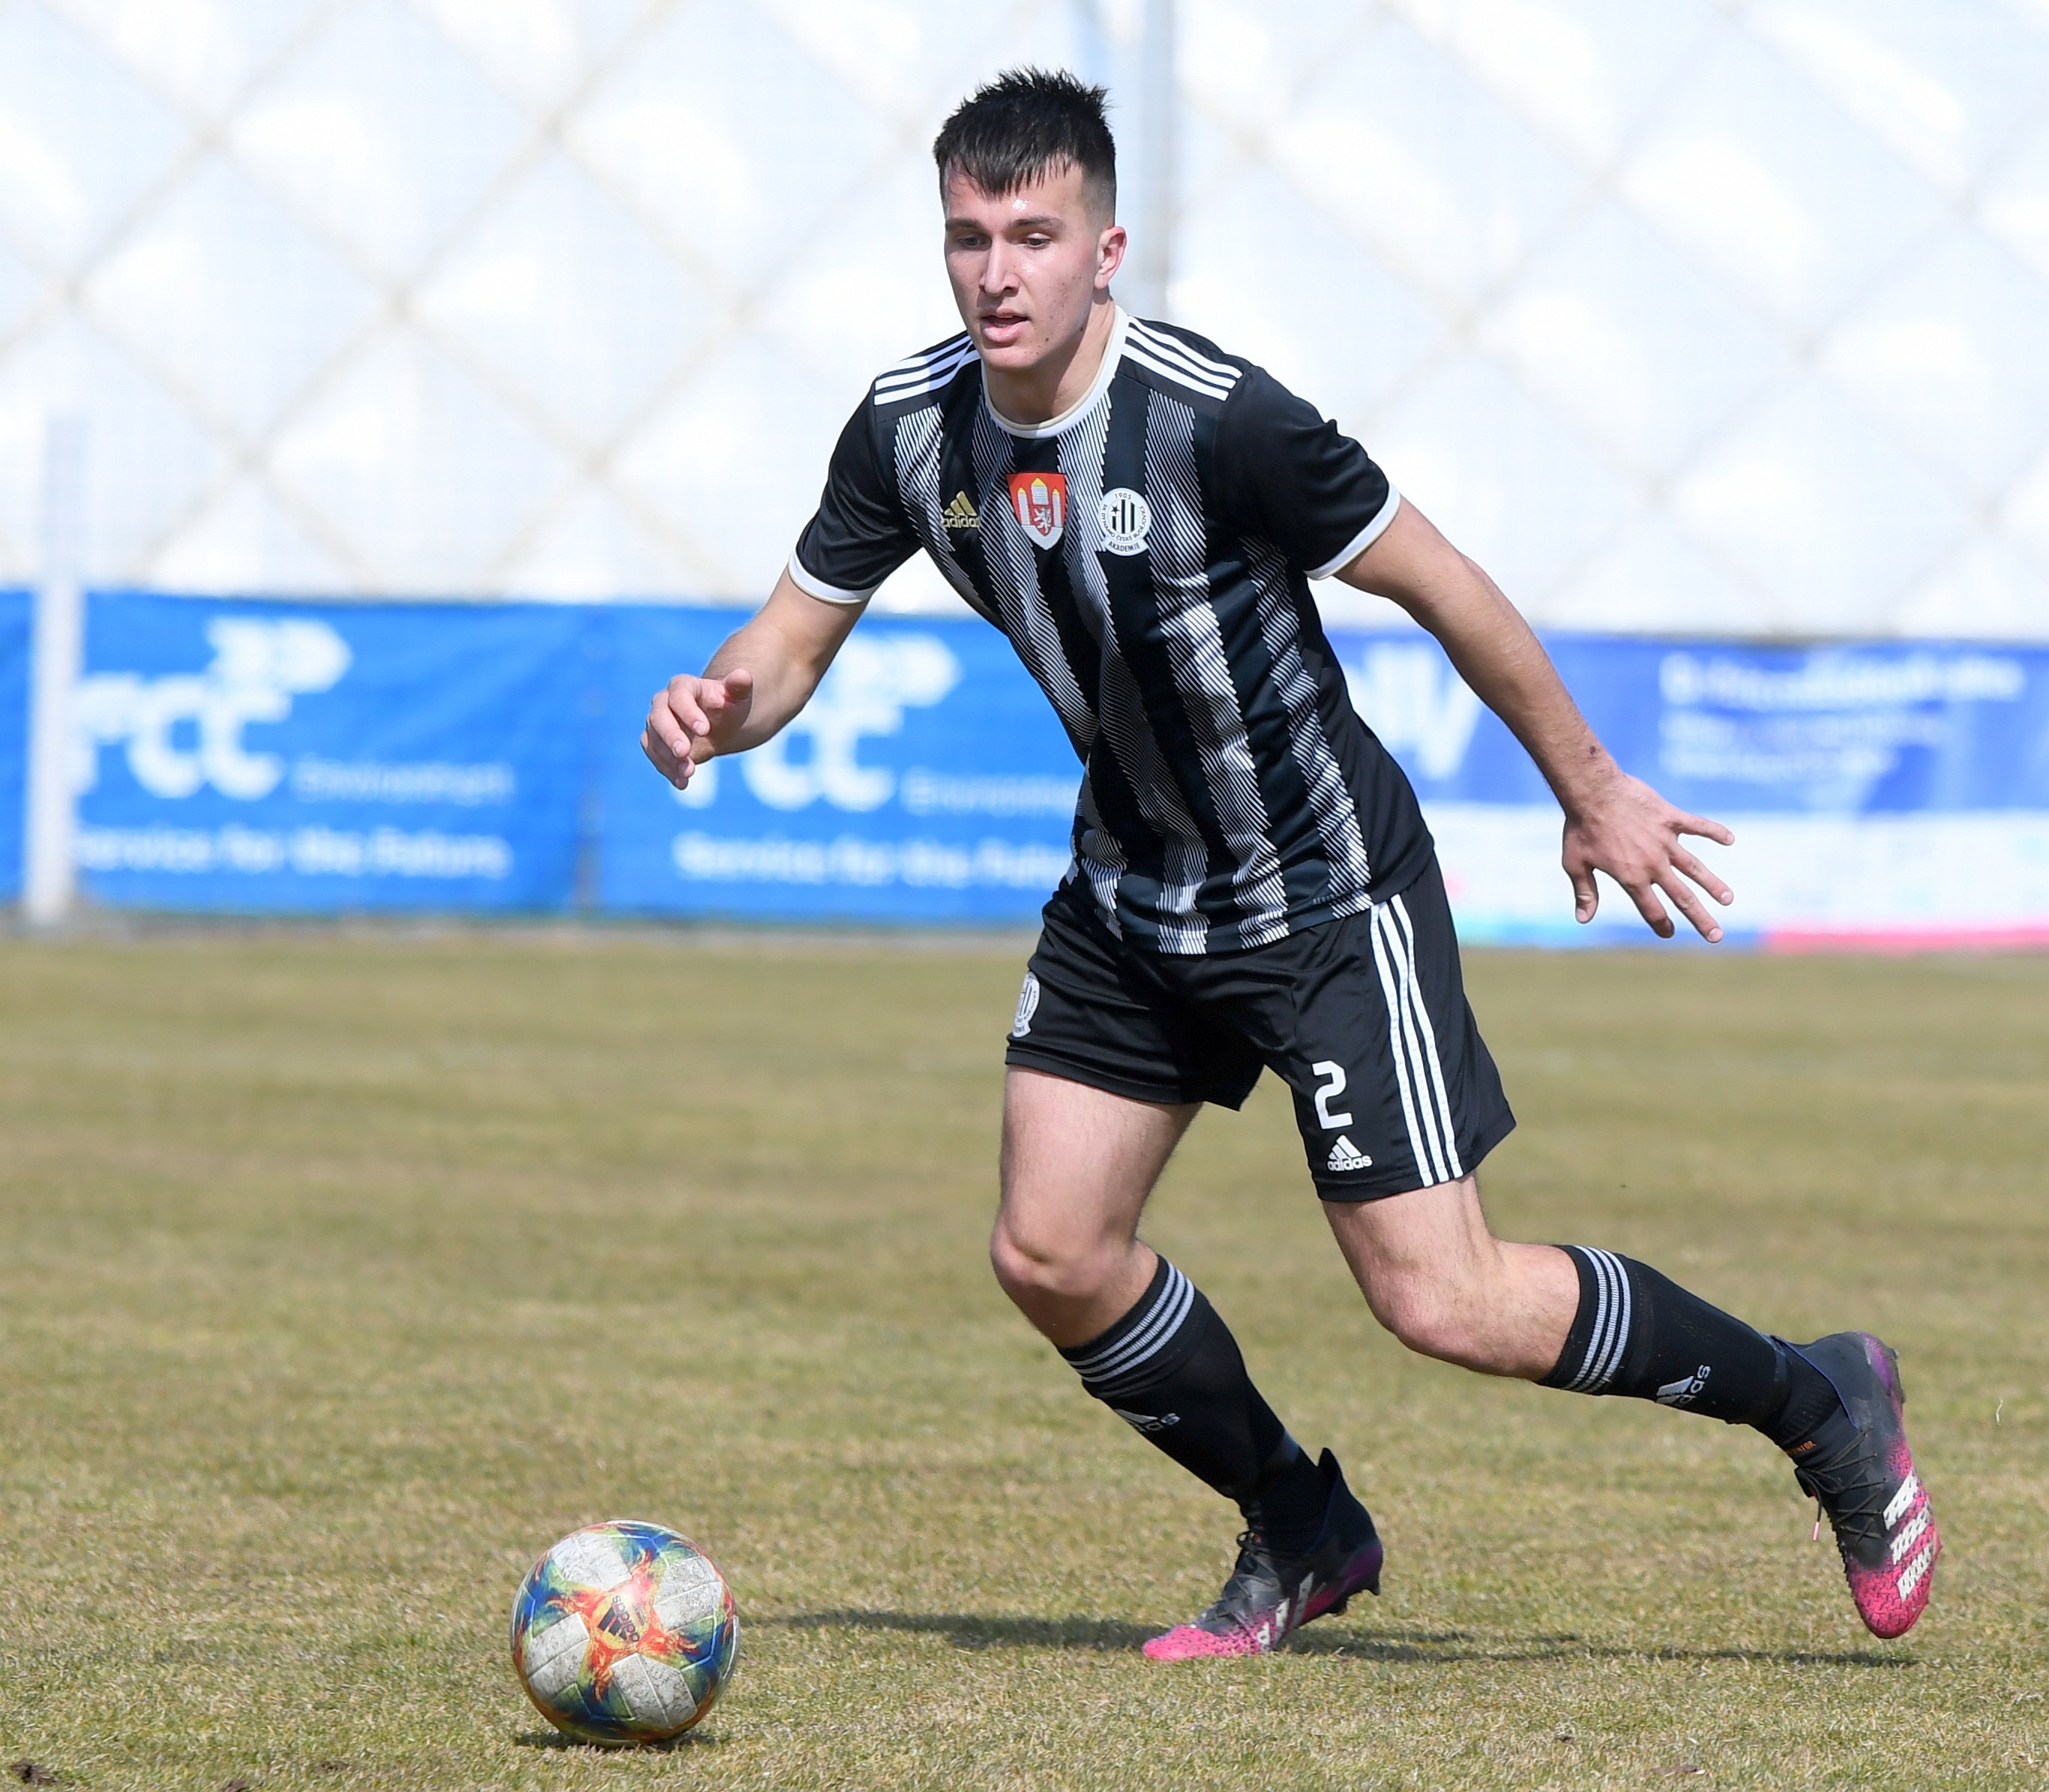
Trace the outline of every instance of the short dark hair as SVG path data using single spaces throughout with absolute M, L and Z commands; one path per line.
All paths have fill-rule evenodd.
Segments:
M 1004 72 L 972 94 L 948 119 L 932 146 L 942 187 L 956 173 L 990 196 L 1004 196 L 1071 165 L 1080 169 L 1086 189 L 1108 216 L 1114 216 L 1116 197 L 1115 147 L 1106 115 L 1106 90 L 1066 72 L 1027 67 Z

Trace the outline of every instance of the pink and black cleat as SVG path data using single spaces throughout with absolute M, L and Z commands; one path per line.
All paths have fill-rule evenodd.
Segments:
M 1829 1517 L 1853 1600 L 1867 1628 L 1882 1638 L 1897 1638 L 1911 1627 L 1926 1607 L 1942 1542 L 1910 1452 L 1903 1426 L 1903 1390 L 1898 1371 L 1896 1352 L 1868 1333 L 1844 1331 L 1802 1345 L 1787 1345 L 1828 1378 L 1841 1398 L 1849 1423 L 1833 1420 L 1792 1452 L 1798 1484 Z
M 1331 1485 L 1330 1502 L 1317 1543 L 1306 1553 L 1285 1557 L 1270 1551 L 1254 1532 L 1241 1535 L 1236 1566 L 1217 1600 L 1195 1620 L 1147 1641 L 1142 1653 L 1155 1662 L 1254 1654 L 1273 1651 L 1297 1628 L 1324 1615 L 1343 1612 L 1351 1596 L 1362 1590 L 1378 1595 L 1383 1549 L 1367 1510 L 1348 1490 L 1336 1457 L 1326 1448 L 1318 1464 Z

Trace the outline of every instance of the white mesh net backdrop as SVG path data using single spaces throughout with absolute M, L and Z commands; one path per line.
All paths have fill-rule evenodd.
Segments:
M 209 591 L 750 598 L 764 593 L 815 498 L 831 440 L 876 371 L 955 327 L 939 266 L 930 137 L 974 81 L 1016 61 L 1059 62 L 1116 78 L 1139 26 L 1136 0 L 0 0 L 0 580 L 32 578 L 47 419 L 76 414 L 87 426 L 87 570 L 97 581 Z M 1182 0 L 1171 316 L 1266 363 L 1341 422 L 1542 624 L 1658 632 L 2049 637 L 2049 0 Z M 935 579 L 907 572 L 896 602 L 952 604 Z

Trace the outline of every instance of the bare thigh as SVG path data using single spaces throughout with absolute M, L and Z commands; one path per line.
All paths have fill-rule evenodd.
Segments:
M 1028 1068 L 1007 1071 L 1001 1163 L 1001 1203 L 991 1244 L 992 1262 L 1007 1293 L 1044 1335 L 1057 1345 L 1074 1346 L 1102 1334 L 1137 1302 L 1154 1273 L 1155 1254 L 1137 1240 L 1137 1227 L 1153 1185 L 1200 1104 L 1166 1106 L 1139 1102 Z

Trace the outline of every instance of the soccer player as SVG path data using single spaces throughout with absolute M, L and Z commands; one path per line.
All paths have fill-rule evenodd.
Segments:
M 1580 1394 L 1633 1397 L 1757 1429 L 1793 1460 L 1798 1483 L 1829 1514 L 1859 1614 L 1879 1636 L 1903 1634 L 1925 1608 L 1940 1542 L 1907 1448 L 1895 1354 L 1872 1335 L 1845 1331 L 1798 1346 L 1751 1328 L 1641 1263 L 1604 1249 L 1501 1241 L 1483 1216 L 1475 1172 L 1514 1122 L 1469 1008 L 1434 848 L 1406 778 L 1353 709 L 1307 582 L 1333 576 L 1394 601 L 1429 632 L 1539 765 L 1565 812 L 1563 859 L 1581 922 L 1595 914 L 1597 869 L 1615 880 L 1661 938 L 1674 933 L 1667 902 L 1711 943 L 1722 931 L 1700 896 L 1731 896 L 1683 838 L 1732 838 L 1621 771 L 1581 717 L 1530 629 L 1492 581 L 1398 496 L 1367 453 L 1258 367 L 1183 328 L 1127 315 L 1111 291 L 1126 250 L 1102 92 L 1059 73 L 1006 73 L 960 106 L 936 139 L 946 266 L 965 330 L 880 375 L 840 435 L 822 500 L 768 602 L 695 676 L 679 675 L 653 699 L 642 743 L 655 768 L 680 788 L 699 763 L 764 742 L 799 713 L 880 583 L 922 549 L 966 603 L 1005 634 L 1052 702 L 1083 764 L 1069 875 L 1047 904 L 1008 1044 L 1001 1197 L 991 1254 L 1001 1287 L 1101 1401 L 1244 1514 L 1236 1567 L 1206 1611 L 1145 1646 L 1153 1659 L 1260 1653 L 1379 1581 L 1382 1545 L 1332 1452 L 1304 1451 L 1254 1386 L 1230 1329 L 1200 1290 L 1137 1236 L 1154 1181 L 1203 1102 L 1238 1107 L 1266 1067 L 1289 1085 L 1310 1172 L 1336 1241 L 1374 1316 L 1413 1351 Z

